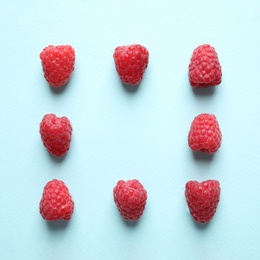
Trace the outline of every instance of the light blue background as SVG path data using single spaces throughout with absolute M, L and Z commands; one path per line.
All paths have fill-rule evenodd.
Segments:
M 206 1 L 202 0 L 164 1 L 139 0 L 83 1 L 5 1 L 0 2 L 1 59 L 0 94 L 1 145 L 0 215 L 0 259 L 39 259 L 167 259 L 260 259 L 260 185 L 259 141 L 260 55 L 259 47 L 260 39 L 260 2 L 256 0 Z M 202 226 L 194 223 L 188 211 L 184 195 L 185 183 L 190 180 L 201 180 L 216 179 L 220 181 L 222 190 L 220 203 L 216 214 L 210 224 Z M 67 86 L 62 91 L 53 91 L 44 80 L 39 55 L 42 49 L 49 44 L 71 44 L 76 51 L 75 71 Z M 139 42 L 149 48 L 150 60 L 144 79 L 136 91 L 126 91 L 116 73 L 112 56 L 116 46 Z M 187 75 L 189 62 L 193 49 L 202 43 L 208 43 L 216 48 L 223 70 L 223 82 L 218 87 L 194 92 L 189 84 Z M 53 178 L 61 179 L 68 185 L 75 202 L 75 213 L 69 223 L 46 223 L 39 214 L 39 203 L 44 185 Z M 112 190 L 118 180 L 138 178 L 148 190 L 147 208 L 137 224 L 127 224 L 121 219 L 113 201 Z M 223 135 L 222 145 L 217 154 L 211 157 L 192 153 L 187 144 L 187 137 L 190 125 L 194 117 L 203 112 L 213 113 L 217 116 Z M 71 120 L 74 131 L 70 150 L 65 158 L 58 160 L 51 157 L 40 142 L 39 123 L 45 113 L 54 113 L 60 116 L 65 115 Z

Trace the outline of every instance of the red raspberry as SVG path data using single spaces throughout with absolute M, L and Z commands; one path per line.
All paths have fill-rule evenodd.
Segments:
M 127 181 L 119 180 L 113 191 L 114 199 L 115 202 L 120 213 L 124 220 L 132 221 L 134 220 L 138 220 L 141 216 L 143 213 L 146 204 L 147 196 L 147 192 L 144 188 L 142 184 L 137 180 L 129 180 Z
M 66 117 L 58 117 L 54 114 L 46 114 L 43 118 L 40 124 L 40 133 L 42 141 L 48 152 L 54 155 L 59 157 L 62 156 L 69 150 L 72 137 L 72 127 L 68 118 Z
M 71 217 L 73 213 L 74 209 L 74 203 L 67 187 L 63 181 L 54 179 L 54 180 L 50 181 L 45 185 L 40 203 L 40 213 L 45 220 L 49 220 L 50 221 L 63 219 L 68 221 Z
M 185 194 L 187 202 L 190 212 L 192 216 L 196 222 L 205 223 L 210 221 L 214 215 L 220 199 L 220 183 L 216 180 L 208 180 L 201 183 L 194 181 L 190 181 L 186 183 Z
M 147 49 L 143 46 L 139 44 L 130 44 L 132 45 L 122 46 L 118 46 L 115 50 L 113 55 L 117 72 L 121 80 L 126 84 L 134 85 L 138 85 L 141 81 L 143 77 L 145 71 L 148 65 L 149 55 L 149 53 Z
M 193 88 L 199 88 L 204 87 L 204 88 L 217 85 L 221 83 L 222 72 L 217 53 L 216 53 L 215 49 L 208 44 L 204 44 L 199 46 L 194 50 L 190 61 L 189 68 L 189 79 L 190 83 Z
M 40 57 L 42 64 L 44 76 L 48 83 L 53 87 L 60 87 L 66 84 L 70 77 L 74 69 L 75 57 L 75 52 L 71 45 L 64 45 L 56 46 L 50 45 L 45 47 L 40 54 Z
M 221 144 L 222 136 L 216 117 L 212 114 L 200 114 L 194 118 L 193 122 L 192 122 L 188 136 L 188 143 L 190 147 L 193 151 L 199 151 L 204 152 L 210 154 L 217 152 Z

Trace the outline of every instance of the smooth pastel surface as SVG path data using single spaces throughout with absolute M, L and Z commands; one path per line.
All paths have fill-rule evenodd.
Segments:
M 0 135 L 1 180 L 0 185 L 1 224 L 0 243 L 1 259 L 16 260 L 70 259 L 74 260 L 93 259 L 154 259 L 230 259 L 260 259 L 260 237 L 259 140 L 260 124 L 259 113 L 260 33 L 260 4 L 259 0 L 223 1 L 153 1 L 149 0 L 73 1 L 10 1 L 0 1 L 1 58 Z M 195 224 L 187 208 L 184 192 L 185 183 L 190 180 L 202 181 L 208 179 L 218 179 L 221 184 L 221 198 L 216 214 L 208 225 Z M 42 49 L 48 45 L 72 44 L 76 52 L 75 70 L 70 81 L 64 89 L 56 90 L 49 87 L 43 76 L 39 55 Z M 193 90 L 188 82 L 188 66 L 193 49 L 206 42 L 216 48 L 223 71 L 222 83 L 216 88 Z M 150 53 L 150 61 L 143 80 L 138 88 L 126 88 L 120 81 L 116 72 L 112 55 L 116 46 L 139 42 L 147 47 Z M 39 205 L 44 185 L 53 178 L 64 180 L 75 200 L 75 211 L 70 222 L 48 223 L 43 220 L 39 212 Z M 63 159 L 55 159 L 47 153 L 42 144 L 39 133 L 39 124 L 43 115 L 49 113 L 68 116 L 74 129 L 70 152 Z M 141 220 L 136 223 L 127 223 L 122 220 L 113 201 L 112 192 L 117 180 L 138 178 L 148 192 L 147 206 Z M 200 113 L 214 113 L 218 119 L 223 136 L 222 146 L 214 156 L 191 152 L 187 142 L 188 131 L 193 118 Z

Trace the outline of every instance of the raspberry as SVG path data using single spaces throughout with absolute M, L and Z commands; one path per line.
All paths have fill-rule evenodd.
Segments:
M 199 88 L 204 87 L 204 88 L 217 85 L 221 83 L 222 72 L 220 64 L 218 58 L 218 56 L 214 48 L 208 44 L 204 44 L 199 46 L 194 50 L 190 61 L 189 68 L 189 79 L 190 83 L 193 88 Z
M 193 122 L 192 122 L 188 136 L 188 143 L 190 147 L 193 151 L 199 151 L 211 154 L 216 153 L 219 148 L 221 144 L 222 136 L 216 117 L 212 114 L 200 114 L 194 118 Z
M 216 211 L 220 198 L 220 183 L 216 180 L 208 180 L 201 183 L 194 181 L 190 181 L 186 183 L 185 194 L 188 206 L 191 214 L 193 218 L 196 222 L 202 223 L 206 223 L 210 221 L 213 217 Z
M 45 185 L 40 203 L 40 213 L 45 220 L 53 221 L 62 219 L 66 220 L 70 219 L 73 213 L 74 209 L 74 201 L 73 201 L 68 189 L 64 182 L 60 180 L 55 179 L 51 181 L 50 181 Z
M 129 180 L 127 181 L 119 180 L 113 191 L 114 199 L 115 202 L 120 213 L 124 220 L 132 221 L 134 220 L 138 220 L 141 216 L 143 213 L 146 204 L 147 196 L 147 192 L 144 188 L 142 184 L 137 180 Z
M 41 63 L 43 68 L 44 76 L 48 83 L 53 87 L 60 87 L 66 84 L 70 77 L 74 69 L 75 57 L 75 52 L 71 45 L 64 45 L 56 46 L 50 45 L 45 47 L 40 54 Z
M 122 46 L 118 46 L 115 50 L 113 55 L 117 72 L 120 78 L 125 84 L 134 85 L 138 85 L 141 81 L 143 77 L 145 71 L 148 65 L 149 55 L 149 53 L 147 49 L 143 46 L 139 44 L 130 44 L 132 45 Z
M 70 122 L 68 118 L 66 117 L 58 117 L 54 114 L 46 114 L 43 118 L 40 124 L 40 133 L 42 141 L 48 152 L 54 155 L 59 157 L 62 156 L 69 150 L 72 137 L 72 127 Z

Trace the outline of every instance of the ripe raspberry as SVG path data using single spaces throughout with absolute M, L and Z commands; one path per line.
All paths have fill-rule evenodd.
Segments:
M 40 133 L 42 141 L 48 152 L 54 155 L 59 157 L 62 156 L 69 150 L 72 137 L 72 127 L 68 118 L 66 117 L 58 117 L 54 114 L 46 114 L 43 118 L 40 124 Z
M 70 219 L 73 213 L 74 209 L 74 203 L 67 187 L 63 181 L 54 179 L 54 180 L 50 181 L 45 185 L 40 203 L 40 213 L 45 220 L 53 221 L 62 219 L 66 220 Z
M 212 114 L 200 114 L 194 118 L 193 122 L 192 122 L 188 136 L 188 143 L 190 147 L 193 151 L 199 151 L 211 154 L 216 153 L 219 148 L 221 144 L 222 136 L 216 117 Z
M 50 45 L 45 47 L 40 54 L 41 63 L 43 68 L 44 76 L 48 83 L 53 87 L 60 87 L 66 84 L 70 77 L 74 69 L 75 57 L 75 52 L 71 45 L 64 45 L 56 46 Z
M 192 216 L 196 222 L 205 223 L 210 221 L 214 215 L 220 199 L 220 183 L 216 180 L 208 180 L 201 183 L 194 181 L 190 181 L 186 183 L 185 194 L 187 202 L 190 212 Z
M 204 88 L 217 85 L 221 83 L 222 72 L 220 64 L 218 58 L 218 56 L 214 48 L 208 44 L 204 44 L 199 46 L 194 50 L 190 61 L 189 68 L 189 79 L 190 83 L 193 88 L 199 88 L 204 87 Z
M 126 181 L 120 180 L 117 184 L 113 190 L 114 200 L 120 213 L 124 220 L 132 221 L 134 220 L 138 220 L 141 216 L 143 213 L 146 203 L 147 197 L 147 193 L 142 184 L 137 180 L 130 180 Z
M 143 77 L 145 71 L 148 65 L 149 55 L 149 53 L 147 49 L 143 46 L 139 44 L 130 44 L 132 45 L 122 46 L 118 46 L 115 50 L 113 55 L 117 72 L 121 80 L 126 84 L 134 85 L 138 85 L 141 81 Z

